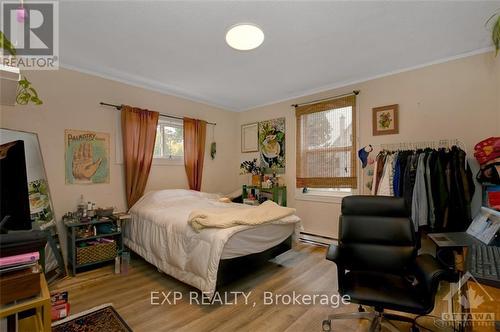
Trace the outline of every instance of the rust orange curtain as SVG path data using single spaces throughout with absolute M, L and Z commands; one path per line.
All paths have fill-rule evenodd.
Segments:
M 125 186 L 127 203 L 129 208 L 143 195 L 147 182 L 152 162 L 159 114 L 160 113 L 122 105 L 121 121 L 122 125 L 123 147 L 123 152 L 125 168 Z
M 188 118 L 184 118 L 184 126 L 183 130 L 184 134 L 184 156 L 185 168 L 188 179 L 189 187 L 192 190 L 200 191 L 201 187 L 205 149 L 206 133 L 206 121 Z

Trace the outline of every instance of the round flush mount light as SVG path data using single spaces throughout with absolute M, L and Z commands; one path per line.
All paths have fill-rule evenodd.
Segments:
M 263 43 L 264 39 L 264 34 L 262 30 L 257 26 L 253 24 L 237 24 L 229 29 L 226 34 L 226 41 L 229 46 L 237 50 L 246 51 L 254 49 L 258 47 Z

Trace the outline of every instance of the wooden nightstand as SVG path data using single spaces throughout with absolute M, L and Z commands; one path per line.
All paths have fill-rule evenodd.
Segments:
M 287 186 L 282 186 L 267 188 L 263 188 L 259 186 L 253 186 L 243 185 L 242 192 L 242 198 L 243 200 L 247 199 L 252 190 L 257 192 L 261 195 L 265 195 L 268 200 L 271 200 L 278 204 L 278 205 L 285 206 L 287 205 Z
M 35 309 L 35 314 L 31 316 L 18 320 L 18 331 L 42 331 L 46 332 L 51 331 L 51 310 L 50 295 L 45 277 L 43 273 L 40 273 L 40 293 L 38 296 L 17 301 L 11 304 L 0 306 L 0 319 L 31 309 Z
M 74 276 L 79 269 L 93 266 L 99 264 L 112 261 L 123 252 L 123 241 L 122 230 L 117 221 L 112 218 L 105 220 L 99 220 L 95 219 L 88 222 L 66 222 L 68 241 L 68 267 Z M 108 231 L 103 233 L 98 230 L 102 227 L 106 227 Z

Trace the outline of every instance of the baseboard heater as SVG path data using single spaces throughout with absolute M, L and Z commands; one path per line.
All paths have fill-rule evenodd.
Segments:
M 337 244 L 338 240 L 334 238 L 310 233 L 302 232 L 300 232 L 299 240 L 303 242 L 322 246 L 327 246 L 331 244 Z

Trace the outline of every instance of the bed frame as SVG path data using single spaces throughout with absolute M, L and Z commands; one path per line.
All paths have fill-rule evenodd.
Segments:
M 216 287 L 217 290 L 222 286 L 226 285 L 250 273 L 267 262 L 271 259 L 291 249 L 292 247 L 292 235 L 279 244 L 262 252 L 234 258 L 220 260 L 218 268 Z

